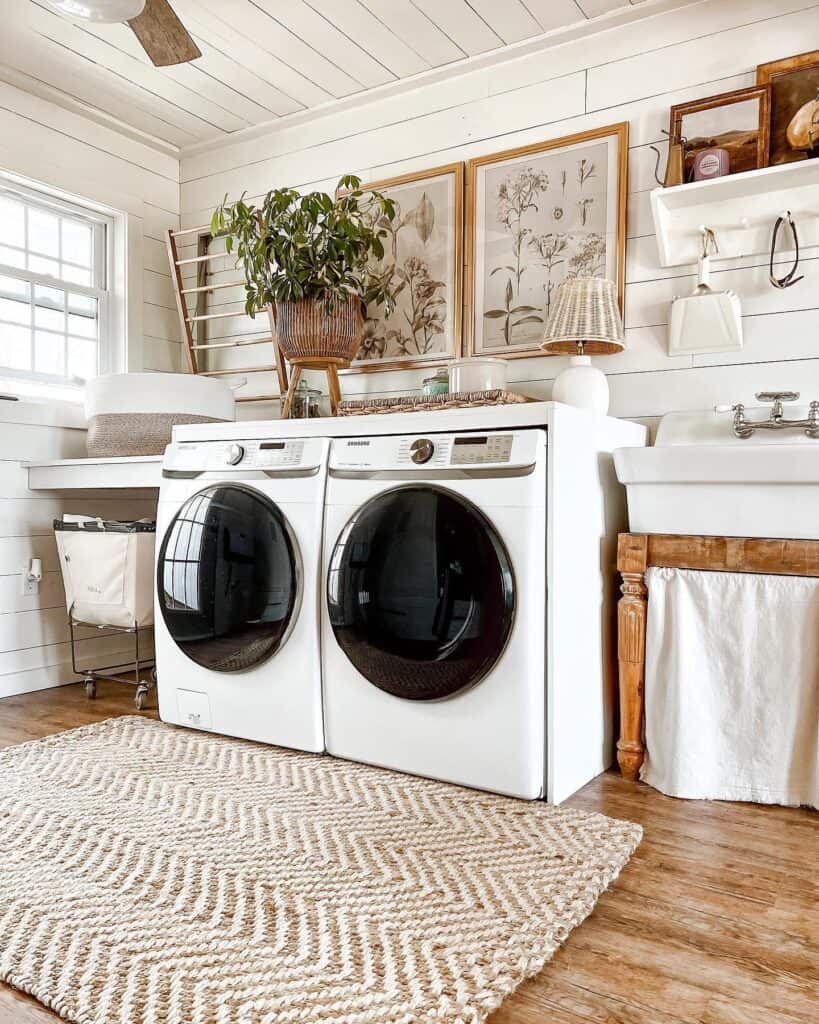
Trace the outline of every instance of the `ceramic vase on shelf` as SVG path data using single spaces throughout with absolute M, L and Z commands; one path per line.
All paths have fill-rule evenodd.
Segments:
M 591 362 L 591 355 L 614 354 L 623 350 L 625 346 L 623 325 L 618 306 L 615 284 L 606 278 L 570 278 L 560 286 L 551 309 L 541 348 L 550 354 L 571 354 L 568 368 L 557 377 L 552 392 L 553 400 L 603 414 L 609 411 L 609 389 L 605 374 Z

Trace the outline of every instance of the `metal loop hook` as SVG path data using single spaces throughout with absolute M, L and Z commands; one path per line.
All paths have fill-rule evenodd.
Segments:
M 713 255 L 719 255 L 719 249 L 715 234 L 713 230 L 705 225 L 700 225 L 700 231 L 702 238 L 702 247 L 701 258 L 706 259 L 709 255 L 709 247 L 711 247 Z
M 783 290 L 795 284 L 804 279 L 804 275 L 795 277 L 799 264 L 799 241 L 795 222 L 790 211 L 785 211 L 776 220 L 772 235 L 769 265 L 769 281 L 775 287 Z M 777 278 L 774 272 L 774 261 L 778 232 L 783 223 L 787 223 L 792 235 L 795 254 L 793 266 L 783 278 Z

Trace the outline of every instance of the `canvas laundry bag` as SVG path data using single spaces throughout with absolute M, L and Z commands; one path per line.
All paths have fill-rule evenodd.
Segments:
M 122 627 L 147 626 L 153 624 L 153 594 L 155 523 L 145 520 L 134 522 L 113 522 L 91 517 L 65 514 L 62 519 L 53 522 L 65 589 L 67 609 L 75 620 L 90 624 Z

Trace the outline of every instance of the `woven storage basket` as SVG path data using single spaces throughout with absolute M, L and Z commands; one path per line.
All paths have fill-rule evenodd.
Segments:
M 276 329 L 281 350 L 288 361 L 324 359 L 348 363 L 358 354 L 363 328 L 363 318 L 360 297 L 351 294 L 346 304 L 337 304 L 328 316 L 323 303 L 310 299 L 304 299 L 297 302 L 276 302 Z
M 522 395 L 502 390 L 464 392 L 431 396 L 406 396 L 382 399 L 348 400 L 339 403 L 338 416 L 351 416 L 399 413 L 481 407 L 491 405 L 518 404 L 531 402 L 537 400 Z

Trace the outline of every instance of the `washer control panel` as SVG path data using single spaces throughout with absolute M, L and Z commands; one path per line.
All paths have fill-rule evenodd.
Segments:
M 513 434 L 492 434 L 490 435 L 463 435 L 454 437 L 452 445 L 450 461 L 452 465 L 508 464 L 511 460 L 513 439 Z
M 544 434 L 539 430 L 517 430 L 478 433 L 440 434 L 435 433 L 398 436 L 383 436 L 334 439 L 331 446 L 330 468 L 340 470 L 408 470 L 421 473 L 425 471 L 479 467 L 492 468 L 513 468 L 532 465 L 535 461 L 539 438 Z
M 284 439 L 280 440 L 244 440 L 233 442 L 175 442 L 166 449 L 163 465 L 163 469 L 181 472 L 248 471 L 287 471 L 316 468 L 320 463 L 320 441 L 316 439 Z

